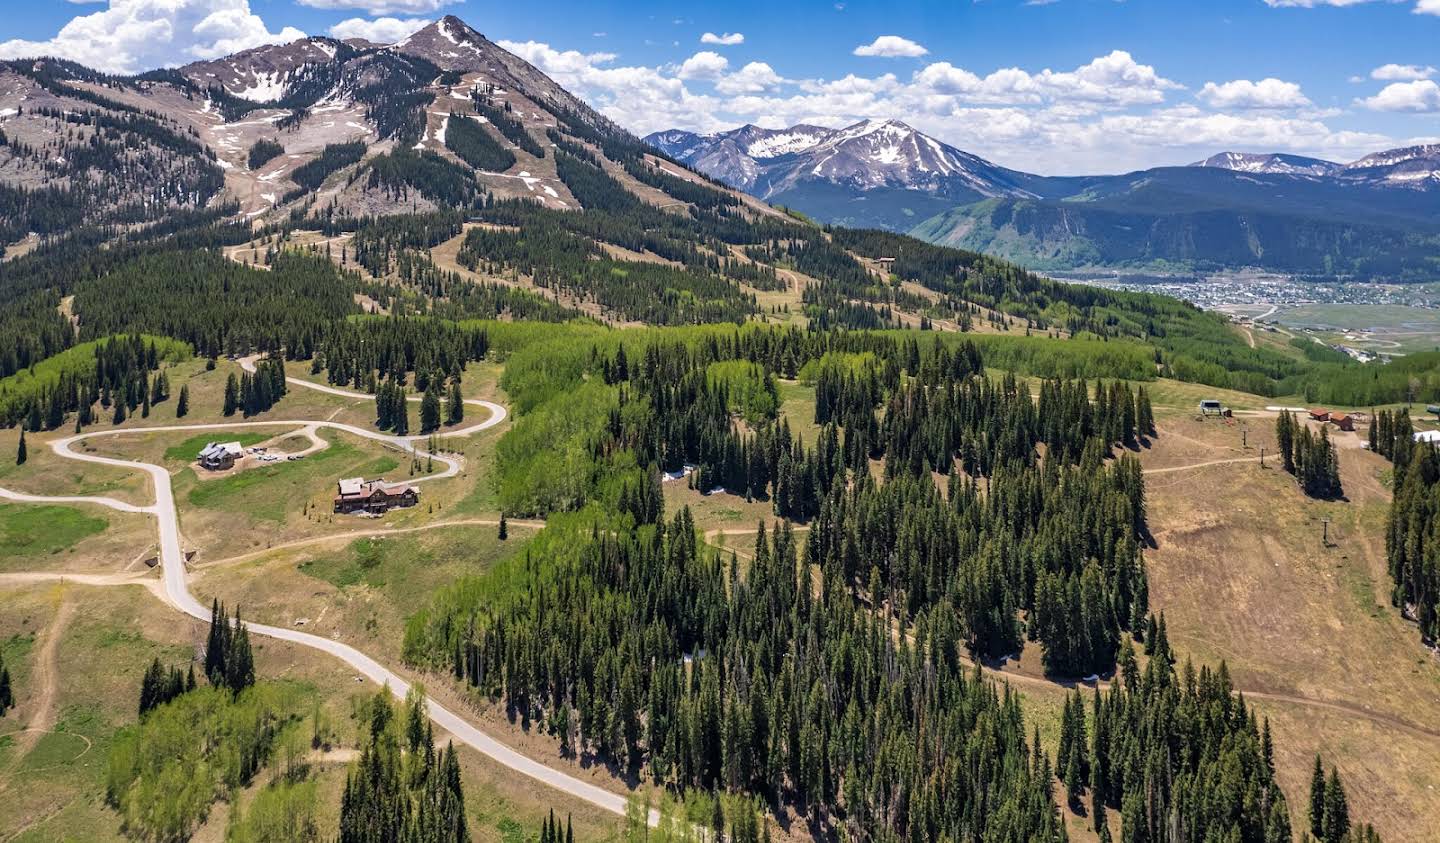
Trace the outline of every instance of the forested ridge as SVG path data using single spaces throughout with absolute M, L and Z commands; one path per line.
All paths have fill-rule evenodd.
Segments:
M 1153 434 L 1147 395 L 1119 384 L 1046 381 L 1035 397 L 1012 378 L 987 378 L 981 350 L 859 334 L 711 329 L 627 342 L 560 340 L 510 355 L 506 384 L 525 411 L 500 446 L 501 496 L 507 509 L 551 511 L 550 525 L 522 556 L 492 576 L 460 580 L 406 628 L 406 659 L 451 675 L 582 758 L 593 755 L 673 787 L 745 792 L 798 811 L 815 830 L 867 839 L 1064 839 L 1050 793 L 1056 780 L 1094 818 L 1118 811 L 1124 841 L 1289 840 L 1292 818 L 1274 777 L 1271 738 L 1230 685 L 1225 669 L 1180 667 L 1148 609 L 1140 543 L 1144 528 L 1143 482 L 1136 462 L 1117 449 Z M 1060 757 L 1052 761 L 1020 719 L 1014 697 L 981 678 L 967 658 L 1010 652 L 1036 638 L 1049 668 L 1062 675 L 1116 670 L 1116 687 L 1093 702 L 1068 703 Z M 657 469 L 693 464 L 692 483 L 772 501 L 782 522 L 759 526 L 752 551 L 726 556 L 700 544 L 690 512 L 664 513 Z M 819 442 L 785 444 L 785 421 L 772 417 L 764 379 L 804 371 L 815 379 Z M 554 459 L 570 452 L 567 429 L 591 452 L 592 467 L 568 476 Z M 813 492 L 787 495 L 788 484 L 808 484 Z M 512 484 L 541 475 L 545 488 Z M 942 493 L 931 472 L 951 474 Z

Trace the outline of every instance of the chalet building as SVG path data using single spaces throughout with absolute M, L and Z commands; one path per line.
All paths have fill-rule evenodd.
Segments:
M 366 481 L 361 477 L 338 480 L 333 512 L 343 514 L 361 512 L 380 514 L 394 508 L 412 507 L 418 504 L 418 491 L 413 485 L 402 483 L 387 483 L 381 479 Z
M 1308 411 L 1310 419 L 1321 422 L 1326 422 L 1330 420 L 1330 410 L 1315 408 Z
M 1351 414 L 1341 413 L 1334 413 L 1329 416 L 1329 422 L 1341 431 L 1354 431 L 1355 418 Z
M 202 467 L 212 471 L 227 470 L 233 467 L 236 461 L 243 456 L 243 446 L 238 442 L 219 443 L 210 442 L 198 453 L 197 460 Z

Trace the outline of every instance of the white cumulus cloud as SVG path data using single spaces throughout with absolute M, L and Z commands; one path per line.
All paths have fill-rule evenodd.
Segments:
M 358 38 L 377 44 L 387 45 L 396 43 L 428 25 L 431 20 L 424 18 L 409 18 L 382 17 L 373 19 L 351 18 L 337 23 L 328 30 L 329 35 L 340 40 Z
M 1308 107 L 1314 105 L 1303 93 L 1298 84 L 1274 78 L 1265 78 L 1257 82 L 1243 79 L 1221 83 L 1207 82 L 1197 95 L 1200 100 L 1215 108 L 1228 109 L 1291 109 Z
M 1034 74 L 1019 68 L 1001 68 L 983 77 L 947 62 L 931 63 L 913 77 L 916 84 L 932 93 L 956 96 L 973 103 L 1008 104 L 1035 104 L 1046 102 L 1067 101 L 1122 106 L 1159 103 L 1163 101 L 1166 91 L 1180 89 L 1181 85 L 1163 77 L 1151 66 L 1138 63 L 1128 52 L 1117 50 L 1070 71 L 1055 71 L 1047 68 Z
M 404 14 L 424 14 L 434 12 L 446 6 L 455 4 L 464 0 L 295 0 L 299 5 L 326 10 L 361 10 L 373 16 Z
M 762 93 L 783 84 L 785 80 L 766 62 L 750 62 L 736 72 L 722 77 L 716 81 L 716 89 L 719 93 L 729 95 Z
M 740 32 L 733 33 L 727 32 L 721 35 L 706 31 L 700 38 L 701 43 L 709 45 L 713 45 L 732 46 L 742 44 L 746 37 Z
M 1112 51 L 1071 69 L 996 68 L 977 71 L 938 61 L 906 74 L 846 75 L 835 79 L 784 78 L 784 65 L 755 61 L 735 68 L 718 53 L 700 52 L 680 63 L 654 67 L 617 65 L 615 54 L 563 50 L 534 41 L 500 43 L 526 59 L 618 123 L 640 134 L 675 128 L 709 133 L 749 123 L 777 129 L 801 123 L 840 127 L 865 119 L 899 118 L 945 142 L 1010 167 L 1049 174 L 1114 173 L 1193 160 L 1230 148 L 1284 151 L 1346 161 L 1399 143 L 1382 134 L 1333 129 L 1312 106 L 1295 111 L 1233 106 L 1221 112 L 1197 102 L 1167 106 L 1166 98 L 1184 87 L 1123 50 Z M 1265 93 L 1264 81 L 1252 83 Z
M 1373 0 L 1264 0 L 1266 5 L 1277 8 L 1299 8 L 1334 7 L 1344 7 L 1373 2 Z
M 676 73 L 677 78 L 688 80 L 695 79 L 717 79 L 728 67 L 728 59 L 712 51 L 701 51 L 691 56 L 681 63 Z
M 305 37 L 305 33 L 291 26 L 272 33 L 261 18 L 251 10 L 248 0 L 110 0 L 106 9 L 72 18 L 53 38 L 43 41 L 11 40 L 0 42 L 0 58 L 51 56 L 69 59 L 106 72 L 126 74 L 203 59 L 209 59 L 267 44 L 285 43 Z
M 1357 100 L 1360 105 L 1373 111 L 1423 113 L 1440 112 L 1440 85 L 1432 80 L 1424 79 L 1407 82 L 1398 82 L 1388 85 L 1374 96 Z
M 1330 7 L 1349 7 L 1374 2 L 1381 0 L 1264 0 L 1266 5 L 1276 8 L 1307 8 Z M 1414 14 L 1423 14 L 1440 15 L 1440 0 L 1416 0 L 1416 4 L 1413 10 Z M 1398 0 L 1385 0 L 1389 2 L 1398 2 Z
M 499 41 L 499 46 L 534 64 L 558 83 L 625 127 L 642 134 L 683 124 L 700 131 L 714 131 L 726 125 L 715 116 L 717 101 L 713 97 L 691 93 L 683 80 L 656 67 L 609 67 L 616 57 L 613 53 L 583 53 L 573 50 L 557 50 L 547 43 L 534 41 Z
M 917 42 L 895 35 L 881 35 L 869 44 L 857 46 L 853 51 L 855 56 L 876 57 L 918 57 L 926 55 L 929 51 Z
M 1370 74 L 1371 79 L 1383 81 L 1411 81 L 1430 78 L 1437 72 L 1435 67 L 1411 64 L 1405 65 L 1390 63 L 1374 69 Z

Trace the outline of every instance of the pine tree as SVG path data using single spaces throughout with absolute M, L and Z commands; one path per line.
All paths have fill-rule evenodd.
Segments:
M 398 436 L 408 436 L 408 403 L 405 388 L 395 385 L 393 394 L 392 425 L 394 434 Z
M 232 693 L 238 694 L 255 683 L 255 675 L 253 657 L 248 632 L 237 611 L 234 622 L 235 626 L 227 655 L 225 683 Z
M 441 408 L 438 390 L 432 383 L 431 388 L 425 391 L 421 402 L 420 419 L 420 433 L 429 434 L 440 427 L 441 419 Z
M 8 709 L 14 706 L 14 699 L 10 673 L 4 662 L 3 654 L 0 654 L 0 717 L 4 716 Z
M 502 512 L 499 519 L 498 538 L 499 540 L 503 541 L 508 539 L 508 531 L 506 515 Z
M 205 654 L 205 674 L 211 685 L 218 686 L 225 684 L 230 627 L 224 608 L 217 600 L 212 601 L 212 618 L 210 623 Z
M 1350 822 L 1347 798 L 1336 768 L 1332 766 L 1330 777 L 1325 786 L 1323 831 L 1322 838 L 1326 843 L 1340 843 L 1350 831 Z
M 1326 780 L 1320 756 L 1316 755 L 1310 786 L 1308 817 L 1311 834 L 1320 839 L 1324 838 L 1324 824 L 1326 801 Z
M 28 458 L 26 439 L 23 427 L 20 431 L 16 459 L 16 465 L 24 465 Z
M 449 395 L 447 405 L 447 423 L 452 426 L 461 423 L 464 418 L 464 401 L 458 380 L 452 380 L 449 389 Z
M 228 417 L 233 416 L 240 405 L 240 382 L 232 371 L 227 378 L 223 400 L 222 415 Z
M 176 406 L 176 414 L 177 418 L 184 418 L 188 413 L 189 395 L 188 384 L 183 384 L 179 394 Z
M 1276 436 L 1284 470 L 1288 473 L 1295 474 L 1296 470 L 1294 455 L 1295 423 L 1294 415 L 1289 412 L 1281 412 L 1277 418 L 1276 427 Z

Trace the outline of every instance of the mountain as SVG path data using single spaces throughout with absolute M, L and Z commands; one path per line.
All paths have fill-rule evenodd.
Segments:
M 1343 165 L 1319 159 L 1280 153 L 1264 154 L 1223 152 L 1189 165 L 1193 167 L 1209 167 L 1248 173 L 1321 176 L 1331 176 L 1344 169 Z
M 217 85 L 230 95 L 258 103 L 282 100 L 296 84 L 304 68 L 314 65 L 324 65 L 339 59 L 343 61 L 354 53 L 354 48 L 337 40 L 312 36 L 284 45 L 268 45 L 251 49 L 220 59 L 192 63 L 179 69 L 179 73 L 199 87 L 208 89 Z
M 109 76 L 67 61 L 40 58 L 0 62 L 0 247 L 27 237 L 60 235 L 81 226 L 129 226 L 159 222 L 187 211 L 263 224 L 326 207 L 326 214 L 370 216 L 522 197 L 559 209 L 579 206 L 558 175 L 546 133 L 559 128 L 589 141 L 630 136 L 527 62 L 496 45 L 457 18 L 449 15 L 391 46 L 313 37 L 132 77 Z M 453 114 L 485 127 L 479 133 L 455 132 L 492 152 L 480 167 L 467 162 L 446 138 Z M 607 159 L 613 170 L 622 171 L 621 161 Z M 636 156 L 644 148 L 629 138 Z
M 938 141 L 897 120 L 866 120 L 838 130 L 803 124 L 783 129 L 767 129 L 751 125 L 725 132 L 704 135 L 677 130 L 652 133 L 645 142 L 704 173 L 772 203 L 790 206 L 830 223 L 894 229 L 907 228 L 922 219 L 954 205 L 994 197 L 1035 197 L 1030 186 L 1040 178 L 1009 170 Z
M 1347 165 L 1340 175 L 1344 179 L 1416 189 L 1440 189 L 1440 143 L 1400 148 L 1372 154 Z
M 997 199 L 955 207 L 914 227 L 910 233 L 932 242 L 987 252 L 1041 270 L 1120 268 L 1203 271 L 1253 267 L 1308 276 L 1426 282 L 1440 276 L 1435 257 L 1440 248 L 1440 190 L 1397 189 L 1378 176 L 1351 177 L 1348 170 L 1330 177 L 1243 172 L 1211 167 L 1162 168 L 1124 175 L 1047 181 L 1048 196 L 1037 200 Z
M 1080 177 L 1045 177 L 1007 169 L 930 137 L 896 120 L 867 120 L 838 130 L 806 124 L 775 130 L 751 125 L 706 135 L 676 129 L 647 135 L 648 144 L 712 177 L 768 201 L 789 206 L 827 223 L 905 231 L 934 242 L 987 252 L 1042 269 L 1121 267 L 1208 270 L 1256 266 L 1300 274 L 1435 280 L 1440 272 L 1432 254 L 1440 227 L 1440 144 L 1380 152 L 1347 164 L 1282 153 L 1223 152 L 1185 167 L 1164 167 L 1124 174 Z

